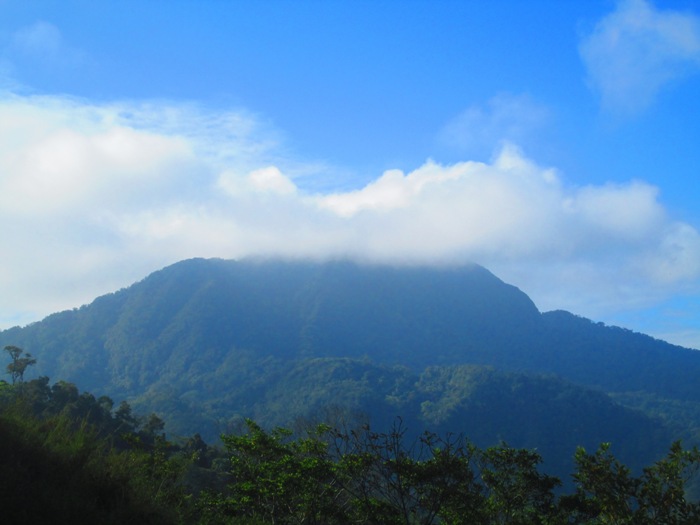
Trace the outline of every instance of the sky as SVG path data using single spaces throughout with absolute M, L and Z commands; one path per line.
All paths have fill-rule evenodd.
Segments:
M 479 263 L 529 295 L 541 311 L 560 309 L 700 350 L 700 4 L 695 0 L 613 0 L 325 1 L 0 0 L 0 329 L 35 322 L 53 312 L 78 307 L 142 279 L 152 272 L 185 258 L 268 256 L 322 260 L 346 258 L 369 263 L 440 265 Z

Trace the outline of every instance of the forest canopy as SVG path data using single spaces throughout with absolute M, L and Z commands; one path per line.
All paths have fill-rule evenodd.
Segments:
M 156 414 L 145 417 L 134 414 L 126 401 L 117 405 L 107 396 L 97 398 L 62 380 L 51 385 L 46 376 L 27 381 L 18 377 L 14 384 L 0 380 L 0 489 L 6 502 L 2 514 L 15 524 L 49 520 L 58 512 L 75 523 L 138 523 L 403 524 L 574 524 L 631 523 L 640 525 L 661 523 L 696 524 L 700 518 L 700 505 L 691 495 L 700 463 L 700 451 L 674 443 L 665 457 L 636 473 L 616 459 L 608 443 L 591 453 L 580 447 L 573 452 L 572 490 L 563 490 L 561 480 L 543 472 L 540 455 L 534 450 L 514 448 L 505 443 L 485 448 L 479 448 L 462 435 L 426 433 L 412 439 L 399 418 L 388 432 L 377 432 L 365 423 L 347 420 L 345 425 L 307 424 L 294 431 L 281 427 L 266 429 L 249 418 L 237 431 L 222 436 L 223 447 L 211 447 L 198 436 L 171 441 L 163 433 L 164 423 Z

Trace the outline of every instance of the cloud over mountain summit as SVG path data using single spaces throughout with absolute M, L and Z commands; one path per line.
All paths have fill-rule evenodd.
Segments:
M 224 115 L 186 104 L 163 103 L 135 104 L 126 103 L 94 104 L 68 98 L 7 95 L 0 102 L 0 221 L 14 226 L 0 230 L 0 240 L 7 250 L 0 261 L 0 284 L 7 292 L 0 301 L 2 325 L 13 323 L 8 312 L 20 310 L 36 315 L 79 304 L 138 279 L 146 273 L 177 260 L 194 256 L 236 258 L 252 255 L 316 258 L 348 257 L 360 260 L 404 264 L 451 264 L 475 260 L 531 293 L 540 307 L 581 307 L 584 313 L 614 308 L 614 303 L 642 301 L 682 286 L 697 286 L 700 275 L 700 234 L 690 225 L 674 220 L 661 204 L 657 188 L 643 181 L 574 187 L 554 168 L 540 166 L 514 145 L 508 143 L 490 163 L 467 161 L 446 165 L 430 160 L 406 173 L 396 169 L 379 173 L 365 186 L 319 192 L 302 189 L 330 176 L 322 170 L 292 161 L 276 137 L 251 115 L 233 112 Z M 559 289 L 578 299 L 561 306 Z

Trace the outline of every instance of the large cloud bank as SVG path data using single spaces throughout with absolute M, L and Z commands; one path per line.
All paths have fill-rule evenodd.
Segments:
M 506 145 L 491 163 L 467 162 L 445 165 L 429 160 L 409 173 L 392 170 L 377 175 L 369 184 L 352 190 L 316 192 L 302 188 L 332 187 L 331 172 L 292 161 L 277 141 L 250 114 L 217 114 L 198 108 L 161 103 L 96 105 L 58 97 L 23 97 L 7 94 L 0 101 L 0 279 L 0 327 L 30 321 L 56 310 L 81 305 L 98 295 L 122 287 L 171 262 L 194 256 L 236 258 L 254 255 L 325 259 L 342 257 L 399 264 L 452 264 L 475 260 L 531 294 L 541 309 L 563 307 L 591 317 L 647 303 L 681 289 L 697 289 L 700 278 L 700 236 L 694 227 L 673 220 L 659 201 L 658 189 L 642 181 L 597 186 L 571 187 L 555 169 L 539 166 L 513 145 Z

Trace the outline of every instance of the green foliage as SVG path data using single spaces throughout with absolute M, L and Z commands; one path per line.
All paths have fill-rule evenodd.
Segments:
M 492 523 L 523 525 L 539 523 L 541 516 L 550 516 L 555 508 L 553 490 L 561 483 L 558 479 L 542 474 L 537 470 L 542 458 L 535 452 L 522 449 L 513 449 L 501 444 L 501 446 L 488 448 L 481 456 L 481 476 L 486 492 L 486 502 L 487 512 Z
M 3 518 L 13 523 L 50 522 L 57 515 L 73 523 L 314 524 L 497 525 L 697 524 L 700 520 L 700 506 L 685 494 L 700 468 L 700 451 L 673 444 L 667 456 L 635 475 L 603 445 L 594 455 L 580 448 L 575 453 L 574 493 L 561 492 L 558 479 L 541 472 L 541 457 L 533 450 L 513 448 L 505 444 L 481 449 L 459 435 L 426 433 L 411 439 L 402 420 L 396 420 L 389 433 L 375 432 L 367 425 L 347 424 L 336 429 L 322 423 L 298 434 L 279 426 L 269 431 L 252 420 L 246 420 L 243 431 L 221 437 L 226 449 L 226 483 L 216 474 L 220 456 L 196 434 L 179 447 L 165 439 L 163 420 L 156 416 L 136 417 L 127 403 L 121 402 L 114 411 L 112 399 L 79 392 L 75 385 L 60 380 L 51 387 L 46 377 L 19 384 L 0 383 L 0 493 L 3 497 Z
M 591 456 L 581 449 L 576 452 L 577 468 L 573 475 L 577 485 L 574 494 L 558 493 L 559 480 L 540 472 L 541 459 L 535 451 L 512 448 L 504 444 L 481 450 L 459 437 L 449 436 L 444 439 L 428 432 L 413 443 L 405 439 L 405 429 L 399 420 L 390 433 L 375 433 L 367 426 L 346 431 L 332 430 L 326 426 L 321 426 L 301 437 L 295 437 L 289 430 L 278 428 L 268 432 L 248 419 L 245 433 L 223 436 L 230 459 L 230 482 L 226 490 L 218 494 L 208 493 L 200 502 L 203 523 L 249 523 L 314 524 L 360 523 L 365 524 L 525 525 L 606 524 L 696 524 L 700 518 L 700 505 L 686 499 L 685 488 L 700 466 L 700 451 L 684 450 L 678 442 L 673 445 L 667 457 L 647 468 L 637 478 L 611 454 L 606 444 Z
M 343 263 L 317 265 L 193 260 L 170 267 L 125 290 L 99 298 L 89 307 L 53 315 L 40 323 L 0 332 L 0 344 L 10 357 L 10 382 L 0 381 L 0 407 L 10 446 L 29 455 L 13 466 L 28 481 L 38 472 L 50 500 L 54 483 L 75 489 L 94 480 L 96 506 L 136 503 L 182 520 L 197 499 L 203 522 L 350 523 L 694 523 L 698 508 L 684 494 L 693 485 L 698 453 L 674 446 L 667 457 L 642 470 L 661 456 L 672 435 L 695 439 L 700 435 L 699 354 L 621 329 L 603 326 L 564 312 L 539 313 L 527 296 L 478 267 L 445 269 L 364 267 Z M 385 432 L 337 424 L 356 419 L 358 413 L 384 431 L 397 414 L 406 422 Z M 228 490 L 218 452 L 205 444 L 226 430 Z M 328 420 L 340 430 L 314 426 L 311 432 L 291 434 L 278 426 Z M 592 450 L 602 441 L 614 441 L 619 457 L 603 448 L 591 456 L 581 449 L 571 462 L 571 452 L 578 444 Z M 47 375 L 25 382 L 25 372 L 36 364 L 36 372 L 67 378 L 50 386 Z M 165 431 L 182 435 L 202 432 L 178 447 L 165 439 Z M 229 433 L 244 417 L 252 417 L 243 434 Z M 541 461 L 565 483 L 540 473 Z M 406 430 L 432 427 L 438 434 L 419 435 Z M 99 397 L 79 390 L 75 382 L 99 392 Z M 469 435 L 471 442 L 451 437 L 450 431 Z M 621 406 L 639 408 L 656 420 Z M 130 400 L 116 405 L 110 396 Z M 505 440 L 516 448 L 492 444 Z M 561 476 L 574 470 L 573 481 Z M 573 486 L 576 493 L 559 497 Z
M 182 478 L 190 463 L 185 458 L 174 454 L 162 431 L 164 424 L 155 414 L 145 419 L 134 416 L 129 405 L 123 402 L 113 414 L 113 401 L 104 395 L 98 399 L 88 393 L 80 393 L 74 384 L 59 380 L 51 387 L 46 376 L 28 382 L 18 381 L 13 385 L 0 381 L 0 490 L 4 503 L 2 507 L 3 520 L 13 523 L 32 523 L 53 522 L 58 515 L 69 523 L 178 523 L 187 514 L 188 500 Z
M 624 462 L 644 464 L 657 458 L 670 440 L 661 423 L 614 411 L 601 392 L 615 393 L 619 402 L 665 418 L 666 425 L 678 424 L 686 432 L 673 434 L 689 440 L 700 425 L 696 379 L 700 371 L 700 354 L 624 330 L 600 325 L 564 312 L 539 313 L 527 296 L 476 265 L 457 268 L 395 268 L 334 262 L 325 264 L 208 260 L 197 259 L 173 265 L 124 290 L 98 298 L 90 306 L 56 314 L 30 326 L 0 332 L 0 345 L 17 345 L 38 358 L 36 372 L 78 384 L 101 395 L 128 400 L 139 413 L 157 412 L 168 424 L 169 434 L 190 435 L 198 431 L 209 442 L 247 416 L 268 426 L 289 425 L 296 417 L 308 417 L 329 404 L 364 413 L 381 426 L 400 414 L 414 428 L 425 427 L 466 433 L 482 447 L 503 439 L 519 447 L 537 447 L 547 461 L 569 468 L 571 448 L 579 443 L 590 448 L 605 440 L 619 443 Z M 571 384 L 541 378 L 543 374 L 555 374 L 588 389 L 575 391 Z M 503 371 L 527 372 L 531 377 L 501 375 Z M 572 412 L 585 421 L 579 427 Z M 560 440 L 551 438 L 559 428 Z
M 593 454 L 588 454 L 581 447 L 576 453 L 577 472 L 573 475 L 578 485 L 578 492 L 570 501 L 575 501 L 579 517 L 592 524 L 605 523 L 639 525 L 671 524 L 688 525 L 700 523 L 700 505 L 686 501 L 686 490 L 688 482 L 697 472 L 700 467 L 700 451 L 696 448 L 684 450 L 679 442 L 674 442 L 667 456 L 644 470 L 640 476 L 635 476 L 611 454 L 609 444 L 604 444 Z
M 12 379 L 12 384 L 23 381 L 24 374 L 29 366 L 36 364 L 36 360 L 29 353 L 25 353 L 21 348 L 12 345 L 4 346 L 4 350 L 9 354 L 12 359 L 12 362 L 8 364 L 6 368 Z
M 225 513 L 236 516 L 257 517 L 266 522 L 281 523 L 325 523 L 327 518 L 335 514 L 334 502 L 338 495 L 332 482 L 335 466 L 328 456 L 328 443 L 321 438 L 329 432 L 329 427 L 320 426 L 304 438 L 290 440 L 291 432 L 280 428 L 268 433 L 251 420 L 246 420 L 247 434 L 223 436 L 224 443 L 230 454 L 231 470 L 236 480 L 230 486 L 230 492 L 223 506 Z
M 115 524 L 132 523 L 157 524 L 175 523 L 179 521 L 178 506 L 182 506 L 182 492 L 175 484 L 167 484 L 173 477 L 171 461 L 158 460 L 157 451 L 116 450 L 87 422 L 78 423 L 64 413 L 39 420 L 23 411 L 26 405 L 5 405 L 0 413 L 0 492 L 3 502 L 3 521 L 7 523 L 52 523 L 58 515 L 66 523 L 94 523 Z

